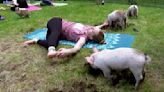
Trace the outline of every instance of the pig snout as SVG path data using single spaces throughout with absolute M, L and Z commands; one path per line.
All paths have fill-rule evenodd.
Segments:
M 91 56 L 89 57 L 85 57 L 85 58 L 87 62 L 88 63 L 92 65 L 93 63 L 93 57 Z

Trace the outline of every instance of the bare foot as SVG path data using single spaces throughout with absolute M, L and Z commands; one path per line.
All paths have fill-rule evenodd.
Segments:
M 48 51 L 47 55 L 50 59 L 51 58 L 55 57 L 57 52 L 53 50 L 49 51 Z
M 30 45 L 35 44 L 37 42 L 34 40 L 27 40 L 29 41 L 25 41 L 23 44 L 24 47 L 26 47 Z

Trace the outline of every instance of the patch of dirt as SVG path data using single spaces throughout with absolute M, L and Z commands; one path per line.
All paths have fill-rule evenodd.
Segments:
M 68 82 L 63 85 L 62 89 L 56 88 L 51 89 L 53 90 L 49 90 L 49 92 L 99 92 L 96 85 L 97 84 L 87 83 L 84 81 L 74 80 L 72 80 Z
M 73 91 L 71 92 L 76 92 L 74 91 L 79 92 L 85 92 L 85 90 L 87 86 L 87 84 L 85 82 L 81 81 L 77 81 L 73 82 L 70 92 Z
M 2 52 L 3 52 L 8 49 L 10 48 L 10 44 L 8 43 L 2 43 L 0 47 L 1 47 L 0 50 Z
M 0 53 L 1 51 L 0 56 L 0 64 L 6 67 L 4 67 L 4 70 L 13 71 L 11 70 L 16 70 L 16 68 L 17 68 L 26 64 L 28 63 L 26 62 L 30 60 L 29 59 L 28 57 L 21 57 L 24 56 L 28 56 L 28 49 L 21 46 L 21 44 L 15 40 L 19 39 L 20 38 L 15 39 L 17 38 L 12 38 L 12 37 L 10 38 L 2 39 L 0 42 Z M 20 61 L 16 62 L 15 63 L 13 59 L 16 58 L 14 57 L 19 58 L 20 56 Z M 15 55 L 17 56 L 14 56 Z
M 0 73 L 0 82 L 4 82 L 6 77 L 7 76 L 11 73 L 9 71 L 5 71 L 5 70 L 1 72 Z
M 20 36 L 10 37 L 0 39 L 0 87 L 3 87 L 3 89 L 0 89 L 2 92 L 6 92 L 6 90 L 12 90 L 12 92 L 27 92 L 26 90 L 34 90 L 34 91 L 42 87 L 44 81 L 43 77 L 39 76 L 42 75 L 39 73 L 37 77 L 36 74 L 32 75 L 33 76 L 29 75 L 33 72 L 28 72 L 29 66 L 33 65 L 37 65 L 37 63 L 36 61 L 34 62 L 35 57 L 33 53 L 29 48 L 25 48 L 21 46 L 22 39 L 23 41 L 22 35 L 18 35 Z M 32 79 L 33 77 L 33 80 L 37 80 L 32 82 L 34 82 L 35 83 L 30 82 Z M 28 91 L 28 92 L 32 92 L 33 91 Z M 28 87 L 28 88 L 25 87 L 29 86 Z M 27 86 L 22 86 L 25 85 Z M 21 87 L 23 88 L 18 88 Z

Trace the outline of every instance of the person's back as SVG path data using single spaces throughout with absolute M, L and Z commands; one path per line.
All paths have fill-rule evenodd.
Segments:
M 76 41 L 80 38 L 78 37 L 86 37 L 84 38 L 89 39 L 88 36 L 88 31 L 90 30 L 86 30 L 92 28 L 92 26 L 84 25 L 80 23 L 70 22 L 71 21 L 62 20 L 62 37 L 68 40 L 75 41 Z

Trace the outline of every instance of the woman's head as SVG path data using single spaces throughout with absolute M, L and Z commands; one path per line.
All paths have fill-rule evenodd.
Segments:
M 89 36 L 91 39 L 92 40 L 98 43 L 103 44 L 105 42 L 104 38 L 104 34 L 98 26 L 94 27 L 90 29 L 91 34 L 90 32 Z

